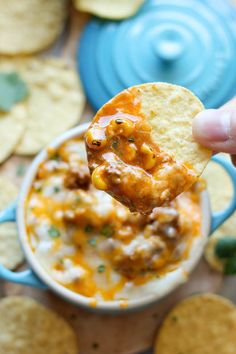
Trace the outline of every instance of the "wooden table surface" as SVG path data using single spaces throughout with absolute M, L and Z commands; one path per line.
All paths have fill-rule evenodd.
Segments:
M 29 287 L 8 283 L 4 281 L 0 281 L 0 297 L 12 295 L 26 295 L 34 298 L 58 312 L 68 320 L 78 335 L 80 354 L 129 354 L 140 353 L 151 348 L 157 329 L 161 322 L 166 312 L 179 300 L 191 294 L 198 292 L 219 292 L 236 302 L 236 296 L 234 292 L 236 281 L 229 278 L 222 283 L 222 276 L 211 270 L 203 259 L 191 276 L 188 282 L 180 287 L 162 301 L 138 312 L 128 313 L 124 313 L 120 315 L 102 315 L 90 312 L 68 303 L 54 294 L 50 291 L 39 290 Z M 76 46 L 81 30 L 89 17 L 87 15 L 77 14 L 73 13 L 71 19 L 64 34 L 50 50 L 42 54 L 47 55 L 61 56 L 72 62 L 74 61 L 74 55 Z M 7 176 L 16 183 L 20 185 L 23 176 L 17 176 L 17 171 L 21 165 L 26 169 L 32 159 L 13 156 L 5 163 L 0 168 L 0 173 Z M 84 122 L 90 120 L 93 114 L 91 108 L 87 105 L 81 121 Z

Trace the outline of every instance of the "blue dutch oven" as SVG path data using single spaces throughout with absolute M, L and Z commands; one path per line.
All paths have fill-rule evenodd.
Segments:
M 198 96 L 207 108 L 217 108 L 226 102 L 236 94 L 236 14 L 235 7 L 227 0 L 147 0 L 136 15 L 123 21 L 111 21 L 94 18 L 86 25 L 78 44 L 77 57 L 78 69 L 86 95 L 95 111 L 119 92 L 128 87 L 147 82 L 168 82 L 188 88 Z

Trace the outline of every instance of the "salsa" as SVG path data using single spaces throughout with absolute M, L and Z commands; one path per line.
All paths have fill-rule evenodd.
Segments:
M 141 104 L 138 98 L 138 88 L 134 87 L 121 93 L 101 108 L 95 116 L 91 125 L 86 134 L 86 142 L 89 167 L 92 174 L 92 182 L 97 189 L 104 190 L 132 211 L 136 211 L 146 214 L 151 213 L 154 208 L 164 205 L 172 200 L 178 195 L 189 188 L 196 180 L 196 175 L 191 167 L 177 161 L 171 156 L 160 148 L 151 138 L 151 126 L 141 112 Z

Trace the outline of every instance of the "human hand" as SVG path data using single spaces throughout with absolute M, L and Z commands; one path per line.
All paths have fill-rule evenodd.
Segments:
M 215 152 L 222 152 L 229 153 L 235 166 L 236 166 L 236 98 L 235 98 L 223 106 L 219 109 L 212 109 L 206 110 L 200 113 L 194 118 L 193 125 L 193 135 L 196 141 L 205 146 L 211 149 Z

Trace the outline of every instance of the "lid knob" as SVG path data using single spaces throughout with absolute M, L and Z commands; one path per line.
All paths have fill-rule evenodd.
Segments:
M 155 41 L 154 48 L 156 54 L 158 58 L 162 61 L 167 64 L 172 64 L 178 60 L 184 53 L 186 46 L 185 40 L 183 35 L 182 35 L 180 31 L 173 29 L 165 29 L 159 33 L 157 40 Z

